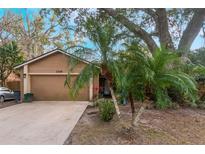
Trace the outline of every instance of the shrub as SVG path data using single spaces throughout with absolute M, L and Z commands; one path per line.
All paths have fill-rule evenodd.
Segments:
M 107 122 L 108 121 L 112 120 L 113 117 L 115 113 L 115 108 L 113 102 L 109 100 L 106 100 L 102 101 L 98 104 L 99 106 L 100 117 L 102 120 Z

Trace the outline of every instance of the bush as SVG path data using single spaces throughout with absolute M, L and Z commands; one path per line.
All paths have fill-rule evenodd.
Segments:
M 115 113 L 115 108 L 113 102 L 109 100 L 106 100 L 102 101 L 98 104 L 99 106 L 100 117 L 102 120 L 107 122 L 108 121 L 112 120 L 113 117 Z

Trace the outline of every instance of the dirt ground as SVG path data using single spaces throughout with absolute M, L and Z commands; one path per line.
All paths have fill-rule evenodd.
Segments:
M 114 144 L 205 144 L 205 110 L 186 108 L 182 108 L 175 110 L 170 109 L 166 110 L 161 110 L 151 109 L 147 110 L 142 114 L 139 126 L 131 133 L 122 132 L 121 128 L 118 121 L 116 116 L 111 122 L 104 122 L 100 120 L 98 112 L 94 113 L 92 112 L 98 110 L 95 108 L 87 108 L 80 120 L 73 130 L 71 134 L 65 144 L 109 144 L 107 145 Z M 128 125 L 130 123 L 131 117 L 130 107 L 128 106 L 121 106 L 121 111 L 123 122 Z

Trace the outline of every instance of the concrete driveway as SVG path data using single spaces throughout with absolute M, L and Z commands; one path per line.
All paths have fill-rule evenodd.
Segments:
M 72 102 L 60 102 L 58 101 L 54 102 L 50 102 L 42 101 L 40 102 L 24 103 L 0 109 L 0 144 L 63 144 L 71 132 L 74 127 L 86 108 L 89 102 L 78 101 Z

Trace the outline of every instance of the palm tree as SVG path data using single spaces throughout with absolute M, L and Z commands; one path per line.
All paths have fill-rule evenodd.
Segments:
M 143 105 L 146 83 L 147 83 L 150 71 L 149 67 L 148 58 L 146 54 L 141 47 L 136 44 L 138 43 L 134 43 L 129 46 L 126 51 L 121 51 L 123 52 L 118 53 L 118 62 L 116 62 L 111 66 L 113 66 L 113 70 L 115 70 L 113 75 L 115 79 L 115 81 L 116 87 L 118 92 L 124 91 L 125 94 L 129 100 L 131 106 L 132 116 L 132 124 L 133 126 L 137 126 L 137 122 L 144 109 Z M 140 100 L 142 103 L 141 107 L 137 113 L 136 112 L 134 102 L 135 99 Z
M 152 75 L 148 84 L 153 87 L 152 88 L 152 92 L 153 90 L 156 100 L 156 106 L 160 108 L 164 108 L 168 107 L 171 103 L 171 100 L 168 94 L 168 88 L 172 88 L 181 94 L 184 98 L 188 99 L 190 103 L 194 105 L 196 100 L 197 100 L 197 91 L 195 79 L 191 76 L 184 72 L 183 68 L 182 70 L 183 63 L 181 63 L 181 59 L 177 54 L 172 51 L 167 50 L 163 48 L 162 48 L 160 49 L 159 49 L 154 53 L 152 58 L 149 58 L 149 65 L 152 72 Z
M 94 61 L 85 67 L 77 78 L 71 89 L 72 89 L 71 92 L 74 97 L 82 87 L 87 83 L 88 83 L 90 78 L 94 75 L 94 76 L 99 74 L 100 70 L 96 65 L 100 66 L 101 70 L 101 74 L 107 79 L 112 98 L 114 103 L 117 115 L 120 117 L 120 113 L 116 98 L 114 94 L 113 87 L 113 82 L 112 63 L 114 62 L 113 58 L 113 54 L 116 52 L 113 49 L 118 41 L 119 38 L 115 28 L 112 23 L 113 23 L 113 21 L 108 19 L 105 21 L 103 21 L 99 18 L 89 17 L 91 18 L 88 18 L 84 25 L 85 29 L 86 29 L 86 33 L 90 40 L 94 43 L 98 50 L 99 54 L 97 58 L 99 59 L 97 65 Z M 70 75 L 68 75 L 65 84 L 70 86 Z M 76 62 L 73 66 L 72 64 L 71 70 L 75 66 Z
M 135 127 L 139 120 L 140 115 L 143 113 L 144 108 L 143 104 L 144 98 L 146 94 L 146 90 L 149 89 L 155 97 L 155 103 L 158 108 L 165 108 L 172 104 L 171 99 L 168 94 L 169 88 L 172 88 L 179 92 L 184 98 L 188 99 L 193 105 L 197 98 L 197 91 L 196 84 L 194 78 L 187 74 L 183 72 L 181 68 L 180 57 L 175 53 L 163 48 L 156 50 L 153 55 L 147 53 L 141 48 L 135 44 L 128 47 L 126 52 L 120 53 L 121 60 L 121 66 L 116 67 L 117 72 L 115 76 L 117 88 L 119 90 L 126 89 L 129 100 L 131 105 L 132 113 L 132 123 Z M 136 113 L 134 103 L 134 99 L 137 99 L 141 101 L 142 105 L 138 113 Z

